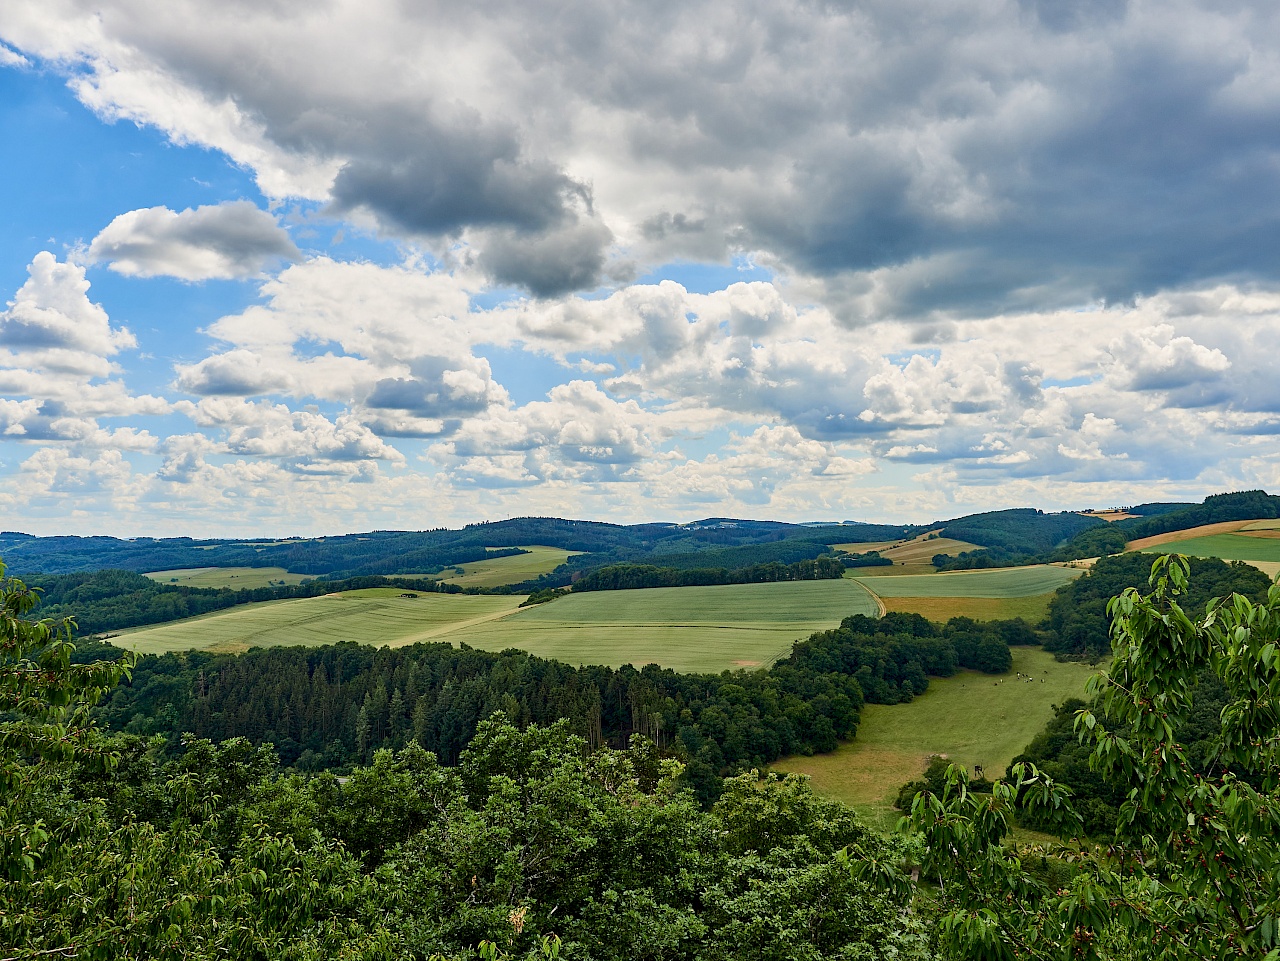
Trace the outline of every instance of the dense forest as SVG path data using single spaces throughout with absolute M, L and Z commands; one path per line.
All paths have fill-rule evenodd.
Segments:
M 1111 620 L 1107 612 L 1108 600 L 1129 588 L 1140 589 L 1147 585 L 1154 556 L 1135 552 L 1101 558 L 1082 576 L 1058 589 L 1050 600 L 1045 647 L 1060 657 L 1098 658 L 1112 649 L 1109 631 Z M 1216 558 L 1202 559 L 1190 558 L 1191 582 L 1184 604 L 1202 611 L 1209 598 L 1238 593 L 1256 601 L 1264 599 L 1271 581 L 1261 570 L 1241 562 L 1228 563 Z

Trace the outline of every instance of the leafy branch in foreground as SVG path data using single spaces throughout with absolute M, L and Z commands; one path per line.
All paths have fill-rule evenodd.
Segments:
M 939 942 L 952 955 L 971 959 L 1142 958 L 1180 959 L 1280 956 L 1280 588 L 1274 585 L 1263 604 L 1236 595 L 1209 604 L 1203 618 L 1185 612 L 1176 600 L 1187 589 L 1188 563 L 1174 555 L 1154 562 L 1149 595 L 1130 589 L 1111 601 L 1113 660 L 1108 671 L 1089 681 L 1095 707 L 1077 713 L 1076 734 L 1092 747 L 1091 766 L 1109 780 L 1129 786 L 1114 837 L 1097 846 L 1081 841 L 1081 822 L 1067 791 L 1030 765 L 1015 765 L 1011 782 L 998 784 L 989 796 L 969 793 L 964 770 L 953 766 L 942 794 L 918 794 L 906 823 L 923 837 L 922 872 L 938 880 Z M 1228 690 L 1216 760 L 1206 773 L 1194 771 L 1176 734 L 1192 710 L 1203 671 L 1213 672 Z M 1029 870 L 1037 847 L 1019 849 L 1007 842 L 1015 803 L 1036 808 L 1068 844 L 1051 852 L 1067 864 L 1071 877 L 1054 881 Z

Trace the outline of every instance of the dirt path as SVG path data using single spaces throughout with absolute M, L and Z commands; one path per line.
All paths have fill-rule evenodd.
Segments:
M 878 606 L 878 617 L 883 617 L 887 612 L 887 608 L 882 598 L 864 583 L 864 579 L 858 579 L 850 578 L 866 591 L 871 596 Z

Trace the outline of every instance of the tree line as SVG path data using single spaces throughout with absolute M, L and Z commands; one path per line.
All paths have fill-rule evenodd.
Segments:
M 592 571 L 573 582 L 573 592 L 649 588 L 764 583 L 807 580 L 836 579 L 843 577 L 845 566 L 837 557 L 825 555 L 788 564 L 774 561 L 735 569 L 715 568 L 697 568 L 685 569 L 636 564 L 612 565 Z

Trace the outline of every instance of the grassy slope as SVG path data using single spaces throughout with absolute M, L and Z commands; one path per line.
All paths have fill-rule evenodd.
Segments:
M 569 551 L 551 547 L 535 545 L 523 548 L 531 553 L 478 561 L 457 565 L 466 573 L 442 578 L 463 587 L 492 587 L 519 583 L 549 572 L 564 562 L 566 558 L 578 552 Z
M 1037 565 L 1025 567 L 938 573 L 914 576 L 902 576 L 889 579 L 865 578 L 865 586 L 883 598 L 897 597 L 938 598 L 948 597 L 969 598 L 1025 598 L 1050 592 L 1081 575 L 1081 570 L 1049 565 Z
M 515 647 L 575 664 L 657 663 L 680 671 L 695 672 L 762 666 L 789 652 L 792 642 L 818 630 L 834 627 L 844 617 L 855 613 L 876 614 L 875 600 L 853 580 L 828 580 L 781 583 L 578 593 L 525 610 L 492 623 L 474 626 L 451 634 L 446 638 L 491 651 Z
M 236 590 L 259 588 L 283 584 L 294 585 L 310 577 L 310 575 L 292 574 L 279 567 L 253 568 L 229 568 L 205 567 L 151 572 L 144 575 L 164 584 L 202 588 L 229 588 Z
M 112 643 L 143 653 L 161 653 L 172 650 L 197 649 L 239 652 L 254 646 L 318 645 L 347 641 L 376 645 L 401 646 L 423 640 L 433 640 L 464 625 L 482 622 L 515 609 L 522 598 L 518 596 L 466 596 L 425 594 L 413 599 L 401 598 L 399 589 L 385 588 L 320 597 L 250 604 L 199 617 L 124 632 Z
M 1050 654 L 1036 648 L 1013 648 L 1014 670 L 1000 682 L 988 675 L 966 672 L 951 678 L 932 680 L 928 691 L 907 705 L 867 705 L 855 740 L 841 745 L 833 754 L 789 758 L 772 765 L 775 770 L 811 775 L 814 790 L 848 803 L 879 825 L 890 826 L 897 818 L 891 806 L 901 785 L 919 776 L 931 754 L 944 754 L 972 769 L 975 764 L 982 764 L 990 777 L 1000 774 L 1052 717 L 1052 705 L 1083 694 L 1084 680 L 1097 669 L 1080 664 L 1056 662 Z M 1035 678 L 1030 684 L 1017 678 L 1017 671 Z

